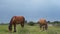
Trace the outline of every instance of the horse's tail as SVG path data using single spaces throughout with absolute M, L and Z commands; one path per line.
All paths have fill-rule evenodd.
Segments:
M 21 22 L 21 27 L 24 28 L 25 20 L 24 16 L 23 18 L 23 22 Z
M 11 30 L 12 32 L 12 25 L 13 21 L 12 23 L 14 17 L 12 17 L 10 23 L 9 24 L 9 28 L 8 26 L 10 32 Z

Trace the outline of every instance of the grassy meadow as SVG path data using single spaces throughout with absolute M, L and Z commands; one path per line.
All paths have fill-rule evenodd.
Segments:
M 60 27 L 48 26 L 48 30 L 46 31 L 47 30 L 44 31 L 40 30 L 39 25 L 31 26 L 27 25 L 26 24 L 24 28 L 20 28 L 22 27 L 19 25 L 17 25 L 16 30 L 17 28 L 17 32 L 15 33 L 13 31 L 10 33 L 8 30 L 8 25 L 0 25 L 0 34 L 56 34 L 60 34 Z

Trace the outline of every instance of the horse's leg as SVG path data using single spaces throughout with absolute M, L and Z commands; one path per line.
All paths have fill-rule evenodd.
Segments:
M 43 25 L 43 32 L 45 29 L 45 25 Z
M 46 31 L 48 27 L 48 26 L 46 23 L 45 28 Z
M 23 29 L 24 26 L 24 22 L 21 22 L 21 26 Z
M 42 25 L 40 23 L 40 31 L 42 29 Z
M 14 24 L 14 32 L 16 32 L 16 24 Z

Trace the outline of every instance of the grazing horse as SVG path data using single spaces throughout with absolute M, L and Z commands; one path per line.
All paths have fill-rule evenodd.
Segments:
M 11 19 L 10 23 L 9 24 L 9 30 L 11 33 L 12 29 L 12 25 L 14 25 L 14 32 L 16 32 L 16 24 L 21 24 L 22 29 L 24 26 L 25 18 L 22 16 L 13 16 Z
M 42 31 L 47 30 L 48 24 L 47 26 L 47 21 L 46 20 L 42 18 L 42 20 L 41 18 L 38 22 L 40 26 L 41 27 L 39 28 L 44 30 Z

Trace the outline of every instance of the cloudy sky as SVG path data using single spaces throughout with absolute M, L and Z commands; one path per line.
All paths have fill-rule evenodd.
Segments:
M 0 0 L 0 22 L 9 22 L 13 15 L 14 16 L 22 16 L 20 15 L 24 16 L 27 21 L 37 21 L 41 18 L 45 18 L 48 22 L 48 19 L 50 21 L 54 21 L 59 20 L 60 22 L 60 0 Z

